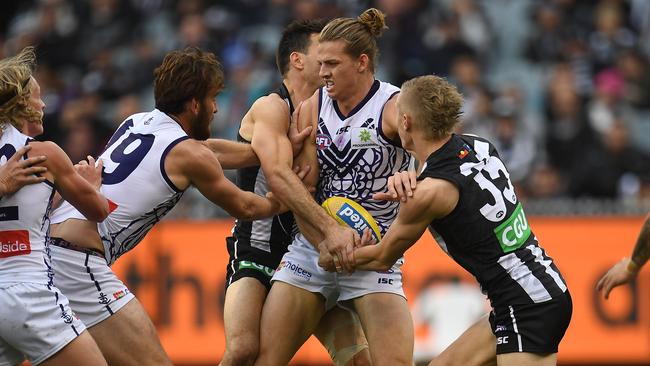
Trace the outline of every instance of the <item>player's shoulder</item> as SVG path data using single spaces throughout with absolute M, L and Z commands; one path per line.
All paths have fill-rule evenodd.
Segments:
M 399 87 L 392 84 L 388 82 L 378 80 L 379 84 L 378 93 L 381 94 L 385 95 L 388 99 L 394 99 L 394 96 L 398 94 L 399 93 L 401 89 Z
M 29 153 L 30 156 L 43 155 L 48 156 L 48 161 L 52 157 L 59 157 L 65 153 L 57 144 L 51 141 L 38 141 L 32 140 L 28 142 L 31 147 L 31 151 Z
M 277 113 L 281 113 L 285 114 L 285 115 L 289 113 L 289 107 L 285 100 L 279 95 L 275 93 L 271 93 L 271 94 L 263 96 L 259 98 L 255 101 L 251 107 L 251 111 L 253 115 L 261 114 Z

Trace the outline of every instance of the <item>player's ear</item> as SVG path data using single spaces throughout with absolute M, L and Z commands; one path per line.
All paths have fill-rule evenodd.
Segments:
M 302 56 L 303 55 L 298 52 L 293 51 L 290 55 L 290 62 L 292 66 L 301 71 L 304 67 L 304 62 Z
M 402 123 L 402 125 L 405 131 L 408 131 L 412 125 L 412 117 L 406 113 L 404 112 L 402 112 L 399 123 Z
M 358 59 L 358 66 L 357 71 L 360 73 L 364 72 L 367 68 L 368 70 L 370 60 L 367 54 L 364 53 L 360 55 Z
M 198 100 L 196 98 L 192 98 L 188 103 L 189 103 L 189 108 L 191 113 L 198 115 L 200 109 L 200 105 Z

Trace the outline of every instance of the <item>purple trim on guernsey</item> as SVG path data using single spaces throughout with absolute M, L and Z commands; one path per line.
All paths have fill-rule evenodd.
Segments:
M 375 94 L 379 90 L 380 86 L 380 81 L 375 79 L 369 91 L 359 104 L 358 104 L 351 110 L 347 116 L 344 116 L 339 109 L 338 105 L 336 100 L 332 100 L 334 109 L 338 116 L 342 121 L 352 116 L 360 110 Z M 320 110 L 319 113 L 320 116 Z
M 170 188 L 177 192 L 181 192 L 184 191 L 175 186 L 168 176 L 165 170 L 164 166 L 164 162 L 167 155 L 174 146 L 179 143 L 190 138 L 189 136 L 183 136 L 171 142 L 165 149 L 161 156 L 160 163 L 160 168 L 161 174 L 163 178 Z
M 387 141 L 391 143 L 391 144 L 395 146 L 402 147 L 401 141 L 399 139 L 396 141 L 386 136 L 383 131 L 382 126 L 383 117 L 383 113 L 385 106 L 394 96 L 400 92 L 400 90 L 398 90 L 393 93 L 387 100 L 382 107 L 379 118 L 377 127 L 378 129 L 379 134 Z

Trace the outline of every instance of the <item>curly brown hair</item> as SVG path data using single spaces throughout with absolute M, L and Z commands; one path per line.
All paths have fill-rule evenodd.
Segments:
M 448 82 L 443 78 L 433 75 L 427 75 L 418 77 L 408 80 L 402 84 L 400 96 L 400 108 L 411 115 L 416 125 L 424 131 L 430 138 L 439 139 L 451 134 L 454 128 L 459 121 L 463 102 L 463 97 L 458 91 L 456 87 Z
M 0 60 L 0 124 L 10 123 L 19 130 L 22 130 L 25 121 L 38 120 L 42 119 L 42 112 L 34 109 L 30 107 L 28 101 L 31 95 L 30 81 L 34 70 L 36 66 L 36 56 L 34 47 L 25 47 L 18 55 Z
M 376 38 L 380 37 L 384 29 L 387 29 L 385 22 L 385 15 L 380 10 L 373 8 L 369 8 L 356 18 L 337 18 L 329 22 L 321 32 L 320 37 L 320 42 L 343 40 L 346 44 L 345 52 L 353 57 L 358 57 L 362 54 L 366 54 L 370 61 L 370 71 L 374 73 L 375 68 L 378 57 L 378 48 Z
M 210 91 L 224 89 L 224 76 L 221 65 L 214 54 L 210 52 L 205 52 L 196 47 L 188 47 L 183 50 L 172 51 L 166 55 L 161 65 L 154 70 L 154 95 L 156 108 L 166 113 L 176 114 L 182 112 L 186 102 L 195 99 L 200 101 L 207 96 Z

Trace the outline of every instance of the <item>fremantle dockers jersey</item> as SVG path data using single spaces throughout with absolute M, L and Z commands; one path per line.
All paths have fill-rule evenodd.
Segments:
M 237 241 L 237 245 L 247 245 L 268 252 L 273 252 L 278 254 L 278 259 L 286 252 L 286 248 L 291 242 L 297 230 L 293 216 L 291 212 L 287 212 L 270 218 L 251 221 L 241 220 L 237 220 L 233 231 Z M 257 195 L 264 196 L 269 191 L 264 173 L 260 166 L 254 166 L 237 170 L 237 184 L 240 189 L 256 193 Z M 290 115 L 286 117 L 290 119 L 294 109 L 286 86 L 283 83 L 280 88 L 270 94 L 277 94 L 288 104 L 290 111 Z M 237 139 L 241 142 L 250 143 L 239 134 Z M 275 262 L 273 266 L 278 265 Z
M 50 209 L 51 200 L 55 191 L 51 182 L 45 182 L 24 186 L 15 193 L 0 198 L 0 283 L 13 282 L 27 282 L 43 284 L 51 284 L 52 274 L 45 239 L 49 226 L 48 214 Z M 7 123 L 5 128 L 0 137 L 0 165 L 6 164 L 7 160 L 20 148 L 27 144 L 31 139 Z
M 517 199 L 508 172 L 493 145 L 480 137 L 465 135 L 452 135 L 451 139 L 441 148 L 430 155 L 423 166 L 418 179 L 437 178 L 451 181 L 460 191 L 458 204 L 448 216 L 431 222 L 429 228 L 439 245 L 457 262 L 476 277 L 493 306 L 535 303 L 547 301 L 562 294 L 567 288 L 565 282 L 556 266 L 540 246 L 528 223 L 521 204 Z
M 382 113 L 386 102 L 400 90 L 391 84 L 375 80 L 368 94 L 347 116 L 343 116 L 334 100 L 330 99 L 323 87 L 319 91 L 319 114 L 317 136 L 317 152 L 320 170 L 317 199 L 321 203 L 326 199 L 333 196 L 342 196 L 353 200 L 360 204 L 374 217 L 383 235 L 396 217 L 399 203 L 372 200 L 372 193 L 386 191 L 388 178 L 398 171 L 407 170 L 411 157 L 405 150 L 385 136 L 382 131 Z
M 179 124 L 166 114 L 154 108 L 151 112 L 132 115 L 123 122 L 110 139 L 104 151 L 98 159 L 102 159 L 104 165 L 101 190 L 105 197 L 117 204 L 117 208 L 102 222 L 98 224 L 98 231 L 102 240 L 108 265 L 114 263 L 117 258 L 137 245 L 154 225 L 175 206 L 184 193 L 174 185 L 166 174 L 164 166 L 165 157 L 176 144 L 189 138 Z M 68 203 L 64 202 L 52 215 L 52 223 L 58 223 L 71 218 L 83 219 L 83 216 Z

